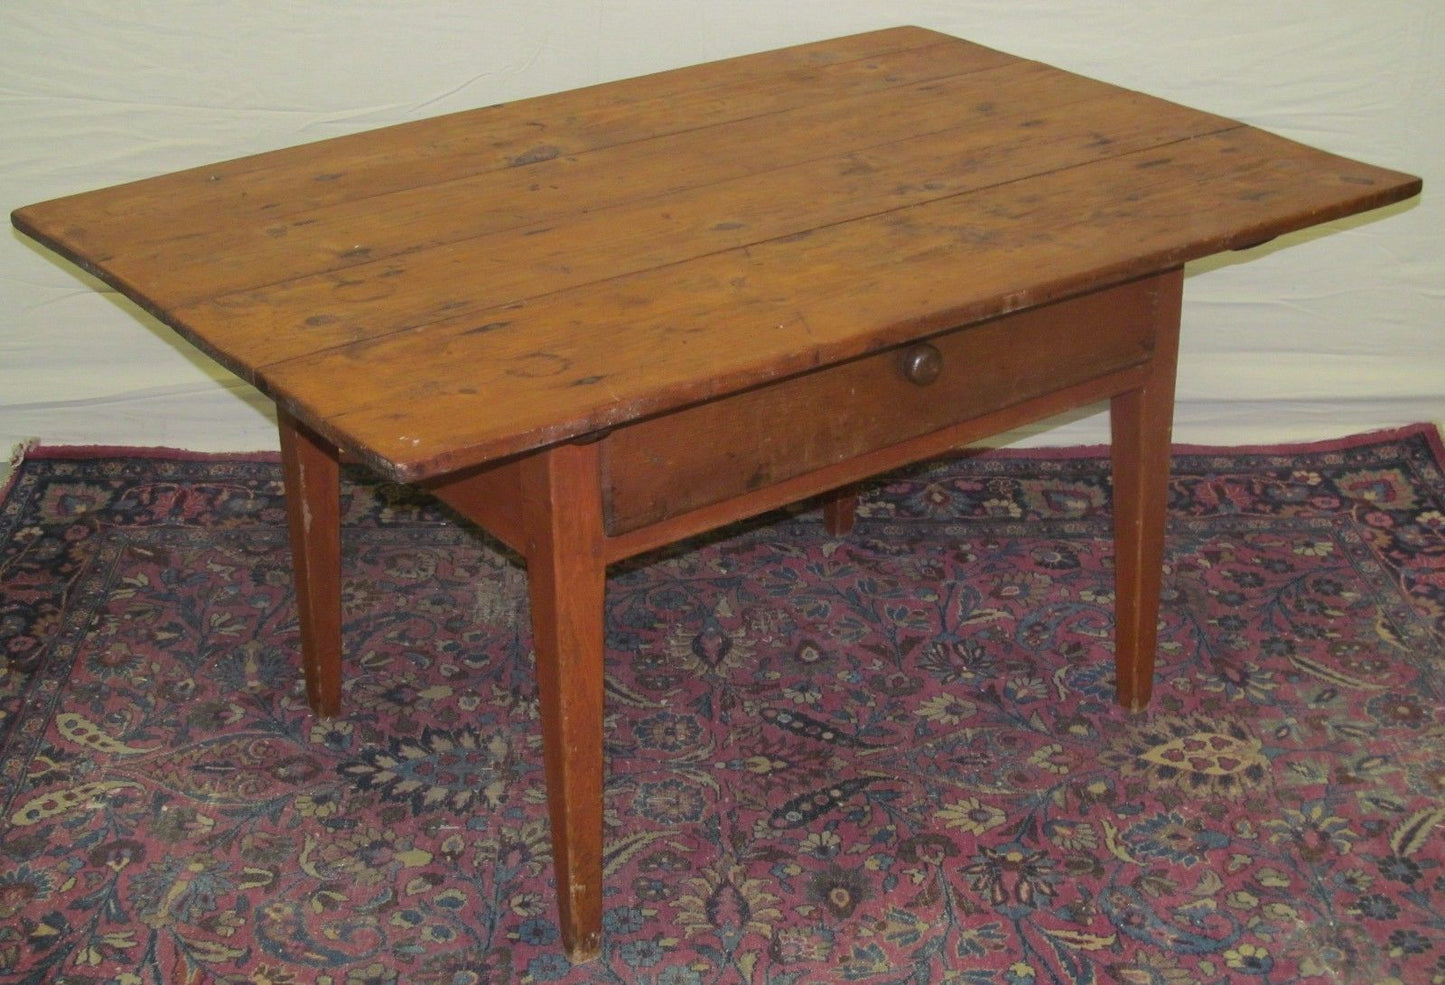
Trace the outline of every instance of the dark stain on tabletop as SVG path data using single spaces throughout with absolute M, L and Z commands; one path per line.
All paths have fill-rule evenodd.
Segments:
M 520 378 L 537 378 L 557 375 L 565 372 L 571 367 L 571 360 L 549 352 L 532 352 L 512 360 L 512 365 L 505 370 L 507 375 Z
M 509 160 L 509 167 L 519 167 L 552 160 L 559 156 L 561 152 L 557 146 L 548 144 L 532 148 Z
M 513 322 L 509 321 L 493 321 L 463 331 L 459 334 L 466 335 L 477 335 L 489 333 L 509 326 Z

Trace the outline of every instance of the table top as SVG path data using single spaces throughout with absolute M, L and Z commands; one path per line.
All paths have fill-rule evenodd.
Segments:
M 120 290 L 332 441 L 398 480 L 429 478 L 1141 275 L 1416 195 L 1420 179 L 1320 152 L 1236 122 L 915 27 L 901 27 L 743 57 L 375 130 L 40 203 L 12 214 L 16 227 Z

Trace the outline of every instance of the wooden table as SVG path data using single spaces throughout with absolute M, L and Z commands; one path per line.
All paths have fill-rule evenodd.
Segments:
M 829 528 L 847 532 L 856 480 L 1079 405 L 1110 400 L 1116 521 L 1118 701 L 1137 710 L 1150 698 L 1183 263 L 1416 195 L 1420 180 L 1322 153 L 1240 124 L 911 26 L 878 31 L 382 129 L 47 202 L 14 213 L 16 227 L 108 282 L 277 401 L 309 698 L 318 715 L 338 713 L 341 682 L 338 457 L 351 454 L 390 478 L 421 484 L 521 553 L 528 569 L 561 923 L 568 954 L 584 960 L 600 948 L 604 577 L 606 564 L 801 498 L 826 493 Z

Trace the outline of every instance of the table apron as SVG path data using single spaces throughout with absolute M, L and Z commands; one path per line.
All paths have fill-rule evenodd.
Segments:
M 970 325 L 917 342 L 615 429 L 601 440 L 605 523 L 608 535 L 620 544 L 656 539 L 640 531 L 723 504 L 722 519 L 748 501 L 780 505 L 794 499 L 945 451 L 1008 427 L 1008 422 L 1024 423 L 1137 386 L 1132 370 L 1147 364 L 1154 349 L 1165 273 Z M 909 379 L 910 369 L 925 382 Z

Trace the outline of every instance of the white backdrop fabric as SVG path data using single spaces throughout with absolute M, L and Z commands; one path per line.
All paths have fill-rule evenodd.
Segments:
M 1182 442 L 1239 444 L 1326 437 L 1445 416 L 1445 260 L 1440 182 L 1445 176 L 1445 5 L 1431 0 L 1226 0 L 1164 5 L 1148 0 L 569 0 L 214 0 L 3 0 L 0 9 L 0 197 L 6 209 L 87 189 L 398 122 L 714 59 L 902 23 L 918 24 L 1238 119 L 1323 148 L 1425 177 L 1423 198 L 1189 268 L 1174 436 Z M 203 358 L 127 301 L 11 232 L 0 243 L 0 443 L 161 445 L 200 450 L 253 450 L 276 446 L 267 400 Z M 1022 440 L 1057 445 L 1107 440 L 1107 418 L 1096 408 Z

